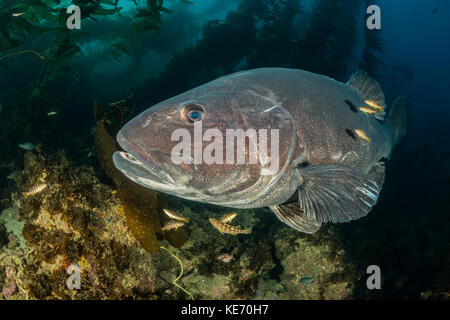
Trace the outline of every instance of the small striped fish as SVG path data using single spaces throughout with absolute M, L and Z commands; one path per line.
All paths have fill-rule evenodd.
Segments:
M 384 107 L 377 104 L 375 101 L 371 100 L 365 100 L 364 102 L 371 107 L 377 110 L 383 111 L 384 109 Z
M 361 138 L 367 141 L 368 142 L 372 141 L 370 139 L 363 130 L 357 129 L 355 129 L 356 134 Z
M 171 218 L 176 220 L 186 222 L 186 224 L 189 220 L 189 218 L 186 218 L 172 211 L 167 209 L 163 209 L 164 213 Z
M 224 223 L 219 220 L 213 218 L 209 218 L 209 220 L 214 227 L 221 233 L 232 234 L 230 235 L 244 234 L 248 234 L 251 232 L 251 228 L 245 229 L 240 229 L 240 227 L 230 225 L 226 223 Z
M 366 107 L 360 107 L 359 109 L 363 112 L 366 113 L 371 114 L 375 114 L 379 111 Z
M 41 192 L 43 190 L 47 187 L 47 184 L 39 184 L 34 187 L 29 191 L 28 192 L 24 192 L 23 195 L 26 199 L 27 198 Z
M 170 220 L 172 221 L 168 221 L 161 229 L 162 232 L 175 229 L 176 230 L 180 227 L 184 225 L 184 222 L 177 221 L 175 220 Z

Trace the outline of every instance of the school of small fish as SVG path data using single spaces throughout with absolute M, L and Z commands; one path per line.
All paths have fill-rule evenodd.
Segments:
M 385 107 L 381 106 L 374 101 L 372 100 L 365 100 L 364 102 L 368 105 L 366 106 L 360 107 L 359 110 L 367 114 L 371 114 L 375 115 L 375 117 L 379 119 L 383 117 L 385 115 L 384 108 Z M 371 140 L 367 135 L 364 130 L 359 129 L 355 129 L 354 131 L 359 137 L 368 142 L 372 141 Z
M 237 213 L 230 213 L 222 216 L 219 220 L 212 218 L 208 219 L 214 227 L 222 234 L 229 234 L 233 235 L 242 234 L 247 234 L 251 232 L 251 228 L 246 229 L 242 229 L 238 226 L 234 226 L 227 224 L 230 222 L 237 216 Z M 165 223 L 161 230 L 163 232 L 170 230 L 176 230 L 181 227 L 190 220 L 168 209 L 163 209 L 163 211 L 171 220 Z

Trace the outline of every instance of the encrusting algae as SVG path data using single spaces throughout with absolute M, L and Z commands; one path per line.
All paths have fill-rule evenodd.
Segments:
M 98 182 L 92 169 L 84 166 L 78 168 L 71 165 L 63 155 L 46 156 L 29 152 L 25 154 L 25 169 L 14 179 L 20 191 L 28 190 L 45 176 L 46 188 L 32 196 L 25 198 L 18 192 L 12 195 L 16 216 L 25 223 L 22 233 L 26 243 L 26 248 L 11 246 L 9 256 L 20 259 L 14 266 L 9 259 L 3 259 L 2 264 L 6 263 L 15 273 L 16 294 L 21 294 L 21 298 L 38 299 L 123 299 L 137 296 L 133 291 L 142 282 L 155 274 L 150 254 L 143 249 L 128 230 L 121 203 L 111 188 Z M 81 290 L 70 290 L 66 285 L 68 275 L 66 270 L 71 265 L 76 265 L 81 268 Z M 152 292 L 144 297 L 151 298 Z
M 69 161 L 61 154 L 46 156 L 40 153 L 26 152 L 25 157 L 25 167 L 15 178 L 16 188 L 12 195 L 13 208 L 8 209 L 12 219 L 18 219 L 24 222 L 23 233 L 25 243 L 22 248 L 10 234 L 8 246 L 0 246 L 0 290 L 4 299 L 210 299 L 257 299 L 297 297 L 306 288 L 303 284 L 299 286 L 292 278 L 293 273 L 312 278 L 314 282 L 307 284 L 310 299 L 318 296 L 329 277 L 316 276 L 323 273 L 323 265 L 327 266 L 326 273 L 330 275 L 337 270 L 334 266 L 341 265 L 343 270 L 348 268 L 340 262 L 330 261 L 316 245 L 307 240 L 313 237 L 292 232 L 280 224 L 273 224 L 273 220 L 259 221 L 271 216 L 260 214 L 255 215 L 242 209 L 234 219 L 241 225 L 253 225 L 258 230 L 244 237 L 224 237 L 212 229 L 207 217 L 215 216 L 218 220 L 224 216 L 197 206 L 177 205 L 176 201 L 170 204 L 176 212 L 191 221 L 183 227 L 190 237 L 179 249 L 169 246 L 167 239 L 161 239 L 161 245 L 179 262 L 180 270 L 166 252 L 149 253 L 130 231 L 124 207 L 117 191 L 97 179 L 93 168 L 86 166 L 77 166 Z M 69 275 L 67 271 L 70 266 L 79 266 L 81 278 L 81 290 L 70 290 L 66 284 Z M 40 183 L 46 183 L 47 187 L 32 197 L 24 198 L 21 194 Z M 332 299 L 347 297 L 351 289 L 326 292 L 325 297 Z M 308 252 L 309 269 L 302 264 L 290 265 L 306 254 Z M 281 281 L 265 281 L 269 273 L 279 274 Z M 281 260 L 284 270 L 276 266 L 277 258 Z M 233 257 L 230 261 L 222 259 L 225 253 Z M 345 287 L 350 280 L 346 279 L 338 288 Z M 295 240 L 304 243 L 299 247 L 295 246 Z M 326 239 L 328 247 L 334 242 Z M 322 235 L 318 234 L 313 238 L 320 239 Z M 270 225 L 274 226 L 269 229 L 263 229 Z

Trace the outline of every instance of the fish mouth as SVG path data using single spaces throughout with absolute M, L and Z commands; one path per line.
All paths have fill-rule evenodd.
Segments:
M 144 149 L 127 139 L 120 132 L 117 136 L 117 140 L 120 146 L 125 151 L 118 151 L 113 154 L 113 164 L 126 176 L 137 183 L 151 188 L 164 189 L 178 185 L 170 174 L 158 168 L 158 165 Z
M 140 184 L 144 184 L 142 182 L 147 182 L 152 181 L 156 183 L 164 184 L 175 185 L 175 181 L 166 173 L 156 169 L 155 167 L 144 164 L 129 153 L 122 151 L 118 151 L 113 154 L 113 162 L 116 167 L 117 168 L 130 179 Z M 145 184 L 147 186 L 148 183 Z

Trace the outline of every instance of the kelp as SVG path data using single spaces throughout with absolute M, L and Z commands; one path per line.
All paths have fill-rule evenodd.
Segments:
M 258 5 L 262 5 L 264 9 L 259 8 L 253 3 L 247 4 L 252 6 L 247 8 L 253 11 L 257 17 L 259 21 L 263 21 L 262 27 L 259 29 L 258 36 L 259 41 L 255 52 L 248 58 L 247 63 L 249 67 L 278 66 L 282 67 L 290 64 L 295 54 L 295 47 L 298 36 L 294 24 L 295 19 L 303 13 L 301 5 L 301 1 L 294 0 L 278 1 L 263 0 Z M 268 51 L 272 54 L 267 54 Z
M 128 226 L 133 234 L 148 252 L 153 253 L 157 252 L 160 248 L 157 238 L 156 233 L 160 233 L 161 225 L 169 219 L 161 210 L 167 206 L 166 201 L 156 192 L 139 185 L 135 183 L 123 175 L 114 165 L 112 159 L 113 154 L 118 148 L 114 138 L 117 132 L 123 124 L 123 120 L 127 112 L 127 100 L 123 100 L 111 105 L 112 109 L 108 111 L 94 102 L 94 110 L 95 116 L 98 121 L 94 136 L 97 153 L 100 164 L 107 174 L 113 181 L 117 188 L 119 197 L 122 203 Z M 181 229 L 164 232 L 162 235 L 173 246 L 178 248 L 186 241 L 185 232 Z
M 353 57 L 353 50 L 357 41 L 357 25 L 356 16 L 359 14 L 362 2 L 361 0 L 316 0 L 313 4 L 313 15 L 308 29 L 307 29 L 305 37 L 298 42 L 297 51 L 294 64 L 300 68 L 317 73 L 328 75 L 341 80 L 346 77 L 347 69 L 346 71 L 347 64 Z
M 302 31 L 298 29 L 298 21 L 305 19 L 305 11 L 300 0 L 242 0 L 236 10 L 230 11 L 224 21 L 210 20 L 204 25 L 202 36 L 195 44 L 175 54 L 158 78 L 151 79 L 136 91 L 136 100 L 143 105 L 153 104 L 225 74 L 244 69 L 263 67 L 280 67 L 297 68 L 334 77 L 342 81 L 348 78 L 348 73 L 355 70 L 347 70 L 348 64 L 354 57 L 353 52 L 358 42 L 359 17 L 362 11 L 363 0 L 314 0 L 310 21 Z M 150 97 L 147 92 L 153 93 Z
M 37 95 L 46 83 L 68 72 L 71 69 L 63 64 L 80 51 L 80 44 L 88 33 L 78 30 L 71 30 L 67 28 L 66 23 L 69 16 L 66 11 L 66 7 L 60 6 L 60 1 L 48 0 L 27 0 L 15 1 L 7 0 L 0 3 L 0 69 L 8 66 L 4 60 L 9 57 L 33 51 L 37 53 L 44 61 L 41 72 L 35 86 L 34 95 Z M 144 6 L 137 8 L 136 12 L 133 17 L 134 22 L 131 30 L 145 31 L 150 30 L 159 31 L 163 22 L 162 13 L 171 14 L 170 10 L 163 6 L 164 0 L 146 0 Z M 65 6 L 77 5 L 81 12 L 81 20 L 90 19 L 96 21 L 98 17 L 115 16 L 120 14 L 121 8 L 118 3 L 131 2 L 138 4 L 133 0 L 73 0 Z M 120 61 L 122 55 L 131 55 L 130 42 L 131 37 L 125 33 L 116 37 L 114 41 L 106 44 L 111 46 L 109 52 L 116 60 Z M 44 52 L 32 49 L 21 50 L 17 52 L 10 52 L 20 46 L 27 46 L 29 38 L 33 36 L 41 36 L 55 32 L 54 41 L 48 44 L 48 49 Z M 192 2 L 186 0 L 179 1 L 187 4 Z

